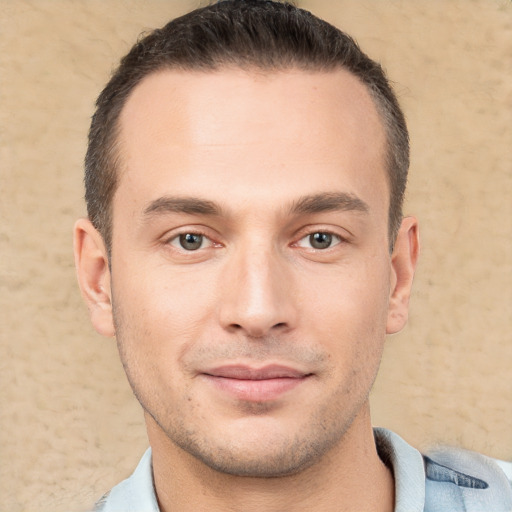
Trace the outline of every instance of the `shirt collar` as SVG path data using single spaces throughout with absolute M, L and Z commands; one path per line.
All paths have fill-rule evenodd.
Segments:
M 382 428 L 374 428 L 374 435 L 379 456 L 383 461 L 393 472 L 395 483 L 395 507 L 394 512 L 423 512 L 425 504 L 425 472 L 423 458 L 419 451 L 414 448 L 404 441 L 401 437 L 389 430 Z

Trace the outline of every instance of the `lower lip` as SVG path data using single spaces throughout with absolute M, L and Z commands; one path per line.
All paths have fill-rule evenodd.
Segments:
M 308 376 L 300 378 L 277 378 L 258 380 L 249 380 L 220 377 L 209 375 L 205 375 L 208 381 L 217 388 L 241 400 L 256 402 L 261 402 L 275 400 L 287 392 L 292 390 L 307 380 Z

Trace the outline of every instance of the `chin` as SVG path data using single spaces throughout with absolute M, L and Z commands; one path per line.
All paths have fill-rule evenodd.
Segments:
M 183 429 L 178 436 L 169 432 L 168 437 L 182 450 L 206 466 L 220 473 L 236 476 L 258 478 L 274 478 L 293 475 L 301 472 L 318 462 L 339 442 L 345 432 L 345 428 L 325 428 L 326 424 L 315 424 L 301 430 L 290 431 L 285 429 L 280 431 L 277 425 L 270 425 L 257 421 L 233 432 L 224 431 L 222 435 L 214 432 L 197 432 L 184 434 Z
M 218 472 L 234 476 L 258 478 L 277 478 L 297 474 L 311 466 L 321 458 L 321 454 L 311 446 L 307 449 L 295 447 L 292 442 L 289 446 L 274 447 L 268 451 L 264 449 L 249 453 L 245 450 L 225 448 L 214 450 L 195 450 L 187 446 L 187 452 L 208 467 Z

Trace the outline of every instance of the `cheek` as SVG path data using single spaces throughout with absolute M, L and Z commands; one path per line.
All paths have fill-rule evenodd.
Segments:
M 210 339 L 218 334 L 215 323 L 215 298 L 218 288 L 211 281 L 216 278 L 211 268 L 208 272 L 191 271 L 191 267 L 179 269 L 160 264 L 144 266 L 140 265 L 126 266 L 113 275 L 113 290 L 116 333 L 120 355 L 130 383 L 140 401 L 151 407 L 157 402 L 165 404 L 167 395 L 176 390 L 175 396 L 183 398 L 190 375 L 184 360 L 188 353 L 194 352 L 194 347 L 204 339 Z
M 208 315 L 213 302 L 212 288 L 208 281 L 208 275 L 199 275 L 188 268 L 184 269 L 170 268 L 166 265 L 146 265 L 133 265 L 137 270 L 126 267 L 120 272 L 113 274 L 113 285 L 116 301 L 131 323 L 138 324 L 146 330 L 152 332 L 153 336 L 145 336 L 149 341 L 155 337 L 180 337 L 186 335 L 188 331 L 197 329 Z
M 389 285 L 385 262 L 370 260 L 367 264 L 363 263 L 340 269 L 328 276 L 315 280 L 315 285 L 310 287 L 308 305 L 302 316 L 307 323 L 304 328 L 309 330 L 311 337 L 321 344 L 331 357 L 331 368 L 335 375 L 335 379 L 348 393 L 366 394 L 374 379 L 379 366 L 385 341 L 387 316 Z
M 303 319 L 315 326 L 329 331 L 334 338 L 338 337 L 351 338 L 358 337 L 371 338 L 375 336 L 383 336 L 385 332 L 389 299 L 389 269 L 385 262 L 371 259 L 367 262 L 362 261 L 357 264 L 328 268 L 321 274 L 315 275 L 314 279 L 303 280 L 301 297 L 301 301 L 308 310 L 304 312 Z

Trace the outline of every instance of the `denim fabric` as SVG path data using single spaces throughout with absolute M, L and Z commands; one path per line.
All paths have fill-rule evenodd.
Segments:
M 443 449 L 432 453 L 428 457 L 424 457 L 426 470 L 426 492 L 427 496 L 425 512 L 444 512 L 452 510 L 468 512 L 479 512 L 483 511 L 496 512 L 512 512 L 512 487 L 505 474 L 494 460 L 479 454 L 463 450 Z

